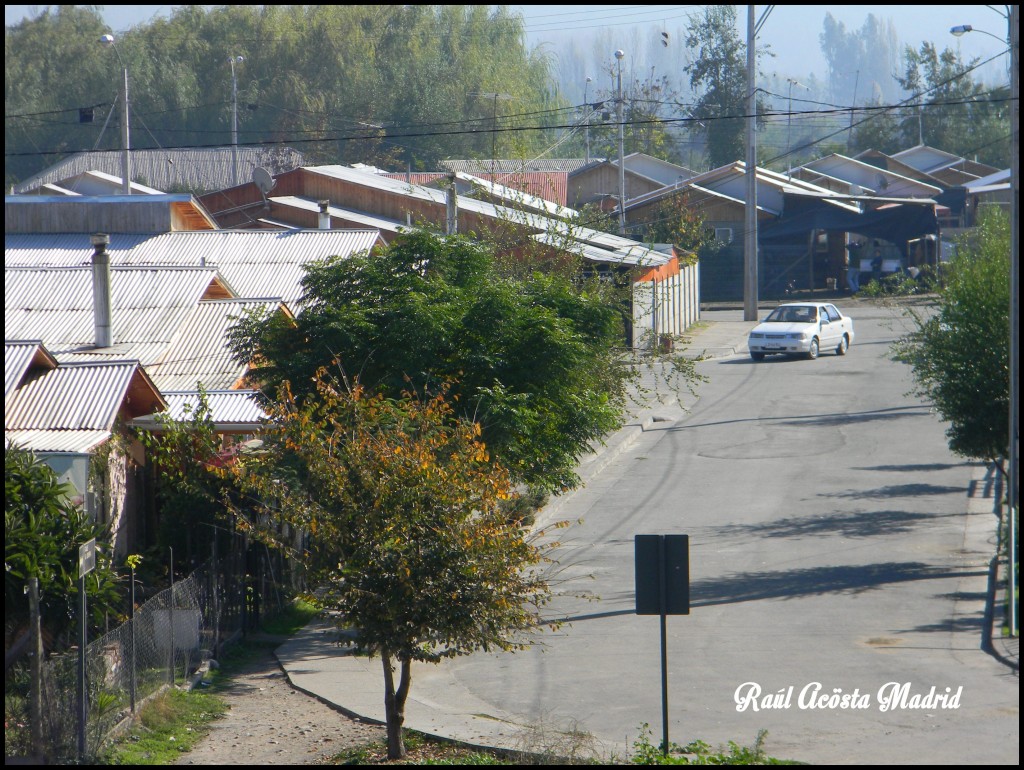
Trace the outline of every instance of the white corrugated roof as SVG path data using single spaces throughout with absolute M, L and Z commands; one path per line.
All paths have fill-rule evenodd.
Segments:
M 202 301 L 196 305 L 159 361 L 147 366 L 147 372 L 161 392 L 189 390 L 196 388 L 199 382 L 206 389 L 231 389 L 246 372 L 247 365 L 236 363 L 228 347 L 228 332 L 238 319 L 250 311 L 268 315 L 281 310 L 281 303 L 275 299 L 230 299 Z
M 14 339 L 40 339 L 59 361 L 69 354 L 103 357 L 131 358 L 148 363 L 153 362 L 154 345 L 162 353 L 193 308 L 217 283 L 217 271 L 211 268 L 149 268 L 111 267 L 111 299 L 114 346 L 101 349 L 95 347 L 95 339 L 91 268 L 68 268 L 9 268 L 5 270 L 5 336 Z
M 139 368 L 138 362 L 122 362 L 108 363 L 64 364 L 34 379 L 30 379 L 5 400 L 5 430 L 79 430 L 108 431 L 112 429 L 129 385 Z
M 83 430 L 5 430 L 5 441 L 26 450 L 38 453 L 54 453 L 89 454 L 111 436 L 111 431 Z
M 56 368 L 57 362 L 43 346 L 40 340 L 5 340 L 5 398 L 16 389 L 34 362 L 42 365 L 48 369 Z
M 228 430 L 233 427 L 254 429 L 269 415 L 260 407 L 258 391 L 248 390 L 207 390 L 206 397 L 211 419 L 220 430 Z M 175 420 L 186 420 L 190 419 L 199 403 L 199 396 L 197 391 L 164 392 L 168 406 L 166 413 Z M 148 415 L 131 421 L 133 426 L 151 429 L 160 426 L 154 415 Z
M 285 232 L 250 230 L 169 232 L 157 235 L 112 235 L 108 249 L 112 265 L 215 266 L 237 296 L 252 297 L 279 297 L 293 304 L 301 294 L 301 280 L 304 275 L 303 265 L 311 261 L 332 255 L 347 256 L 370 249 L 381 242 L 378 229 L 349 229 L 345 230 L 294 230 Z M 5 240 L 5 265 L 89 265 L 93 253 L 87 234 L 55 234 L 51 235 L 6 235 Z

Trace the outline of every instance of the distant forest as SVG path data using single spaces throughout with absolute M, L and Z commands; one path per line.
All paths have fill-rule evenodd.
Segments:
M 239 145 L 288 145 L 303 152 L 310 163 L 368 163 L 394 170 L 436 170 L 442 158 L 584 157 L 583 123 L 588 121 L 592 158 L 617 152 L 611 62 L 605 64 L 584 96 L 580 91 L 593 62 L 575 45 L 556 53 L 527 46 L 522 17 L 504 6 L 391 5 L 243 6 L 188 6 L 119 35 L 113 48 L 99 44 L 109 31 L 94 6 L 56 6 L 5 30 L 5 181 L 8 186 L 43 170 L 72 152 L 120 148 L 119 113 L 124 69 L 128 71 L 133 149 L 230 145 L 233 104 L 237 104 Z M 760 123 L 763 163 L 779 168 L 830 152 L 857 152 L 870 146 L 890 153 L 920 142 L 1003 167 L 1009 164 L 1008 88 L 985 88 L 955 52 L 926 43 L 900 51 L 890 28 L 871 17 L 861 30 L 847 30 L 828 16 L 819 40 L 828 61 L 848 63 L 831 69 L 828 83 L 792 84 L 762 75 L 763 109 L 773 112 Z M 664 47 L 655 29 L 643 62 L 633 57 L 623 80 L 626 152 L 641 151 L 700 169 L 731 161 L 732 143 L 717 151 L 713 143 L 735 110 L 736 88 L 742 88 L 744 49 L 732 6 L 709 6 Z M 706 68 L 730 74 L 718 83 L 693 78 L 710 57 L 722 66 Z M 852 86 L 858 109 L 852 116 L 839 103 Z M 865 65 L 851 85 L 851 60 Z M 762 69 L 771 51 L 759 51 Z M 233 100 L 232 62 L 238 91 Z

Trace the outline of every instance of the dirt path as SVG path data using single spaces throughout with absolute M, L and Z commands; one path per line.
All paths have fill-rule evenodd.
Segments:
M 228 703 L 229 709 L 225 716 L 211 724 L 211 732 L 190 752 L 181 756 L 176 765 L 300 765 L 321 764 L 323 760 L 348 748 L 384 738 L 384 727 L 354 720 L 291 686 L 269 647 L 259 658 L 241 667 L 232 677 L 231 685 L 216 694 Z

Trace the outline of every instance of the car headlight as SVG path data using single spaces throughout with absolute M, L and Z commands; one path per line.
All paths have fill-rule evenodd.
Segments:
M 761 339 L 765 336 L 764 335 L 763 333 L 752 332 L 749 336 L 750 339 Z
M 788 338 L 799 340 L 803 340 L 807 338 L 807 332 L 799 332 L 797 333 L 790 333 Z

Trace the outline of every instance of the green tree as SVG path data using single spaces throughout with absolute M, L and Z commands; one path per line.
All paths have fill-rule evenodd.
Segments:
M 74 488 L 60 483 L 55 472 L 31 453 L 8 445 L 5 449 L 5 639 L 7 648 L 26 629 L 29 619 L 29 606 L 25 588 L 27 579 L 35 576 L 39 581 L 42 624 L 48 637 L 56 647 L 69 644 L 78 623 L 79 580 L 78 575 L 79 546 L 94 538 L 97 542 L 97 563 L 85 582 L 92 629 L 103 629 L 105 615 L 116 614 L 120 599 L 117 576 L 112 564 L 109 529 L 92 521 L 88 514 L 69 500 Z
M 911 366 L 918 393 L 930 401 L 944 420 L 951 424 L 946 432 L 951 450 L 962 456 L 993 461 L 1007 454 L 1009 435 L 1009 230 L 1008 217 L 991 208 L 982 219 L 976 231 L 962 240 L 956 256 L 946 272 L 945 287 L 941 290 L 934 313 L 927 315 L 913 314 L 916 329 L 897 343 L 897 358 Z
M 902 126 L 902 138 L 905 146 L 916 145 L 922 138 L 924 143 L 961 156 L 975 158 L 998 167 L 1006 167 L 1010 164 L 1009 108 L 1008 90 L 1004 88 L 992 90 L 971 78 L 970 71 L 979 60 L 962 61 L 959 52 L 949 48 L 940 51 L 933 43 L 923 42 L 918 51 L 908 46 L 905 53 L 905 72 L 898 80 L 905 90 L 920 96 L 915 100 L 922 105 L 906 113 Z
M 137 430 L 137 436 L 146 447 L 157 474 L 155 489 L 159 506 L 158 547 L 173 547 L 177 553 L 185 553 L 185 563 L 192 563 L 194 555 L 207 553 L 204 548 L 214 536 L 214 525 L 227 526 L 223 501 L 234 491 L 218 468 L 221 464 L 219 454 L 223 448 L 222 437 L 216 433 L 205 390 L 200 387 L 196 407 L 186 409 L 186 413 L 180 420 L 161 412 L 156 418 L 160 428 L 153 431 Z
M 134 148 L 228 144 L 231 138 L 232 82 L 229 58 L 244 56 L 237 68 L 240 144 L 291 144 L 306 153 L 311 163 L 365 162 L 404 167 L 407 163 L 433 168 L 442 157 L 485 157 L 517 148 L 525 154 L 547 147 L 557 138 L 553 130 L 488 132 L 494 121 L 500 130 L 560 121 L 564 101 L 554 97 L 550 57 L 526 48 L 521 15 L 501 6 L 359 5 L 177 6 L 170 17 L 137 26 L 117 36 L 117 56 L 96 43 L 108 30 L 94 7 L 61 6 L 5 30 L 6 181 L 20 181 L 59 160 L 62 154 L 93 148 L 111 149 L 119 147 L 116 119 L 103 130 L 106 117 L 115 109 L 121 82 L 121 59 L 129 71 Z M 509 94 L 495 120 L 490 101 L 475 96 L 483 91 Z M 95 122 L 79 124 L 77 110 L 95 105 Z
M 713 168 L 745 158 L 745 116 L 748 111 L 747 100 L 746 45 L 741 41 L 737 32 L 735 7 L 727 5 L 706 6 L 702 15 L 693 18 L 688 29 L 686 43 L 689 48 L 696 49 L 693 62 L 685 68 L 690 77 L 690 84 L 695 94 L 699 94 L 692 111 L 693 116 L 707 125 L 706 135 L 708 160 Z M 756 111 L 760 114 L 766 109 L 764 101 L 758 97 Z M 769 52 L 757 51 L 758 57 Z
M 502 273 L 489 248 L 462 237 L 442 237 L 419 231 L 400 238 L 379 253 L 325 261 L 308 267 L 304 282 L 304 296 L 296 323 L 254 318 L 242 321 L 233 332 L 233 349 L 238 360 L 255 361 L 252 378 L 273 388 L 288 380 L 299 396 L 312 392 L 312 377 L 320 367 L 340 360 L 348 375 L 366 387 L 397 398 L 411 380 L 419 387 L 452 380 L 452 393 L 464 415 L 481 423 L 485 443 L 518 482 L 552 491 L 576 486 L 575 462 L 590 450 L 589 444 L 620 425 L 627 384 L 634 371 L 620 359 L 624 325 L 620 309 L 604 295 L 559 273 L 519 278 Z
M 646 241 L 652 243 L 670 243 L 694 256 L 702 249 L 714 242 L 713 230 L 709 231 L 702 211 L 691 204 L 688 192 L 667 197 L 655 207 L 652 214 L 644 225 L 643 236 Z
M 339 625 L 356 629 L 359 647 L 382 658 L 389 758 L 399 759 L 405 755 L 402 728 L 414 661 L 433 662 L 482 649 L 517 650 L 527 646 L 527 634 L 539 625 L 538 609 L 548 598 L 548 587 L 540 572 L 544 549 L 529 538 L 521 520 L 510 520 L 500 503 L 512 494 L 507 472 L 488 455 L 478 424 L 458 419 L 443 385 L 435 396 L 406 393 L 396 400 L 375 395 L 319 372 L 313 377 L 314 393 L 299 402 L 285 385 L 280 389 L 261 452 L 246 457 L 233 469 L 242 487 L 265 503 L 251 518 L 237 511 L 256 533 L 287 546 L 287 538 L 279 538 L 282 522 L 306 534 L 303 556 L 320 606 L 339 612 Z

